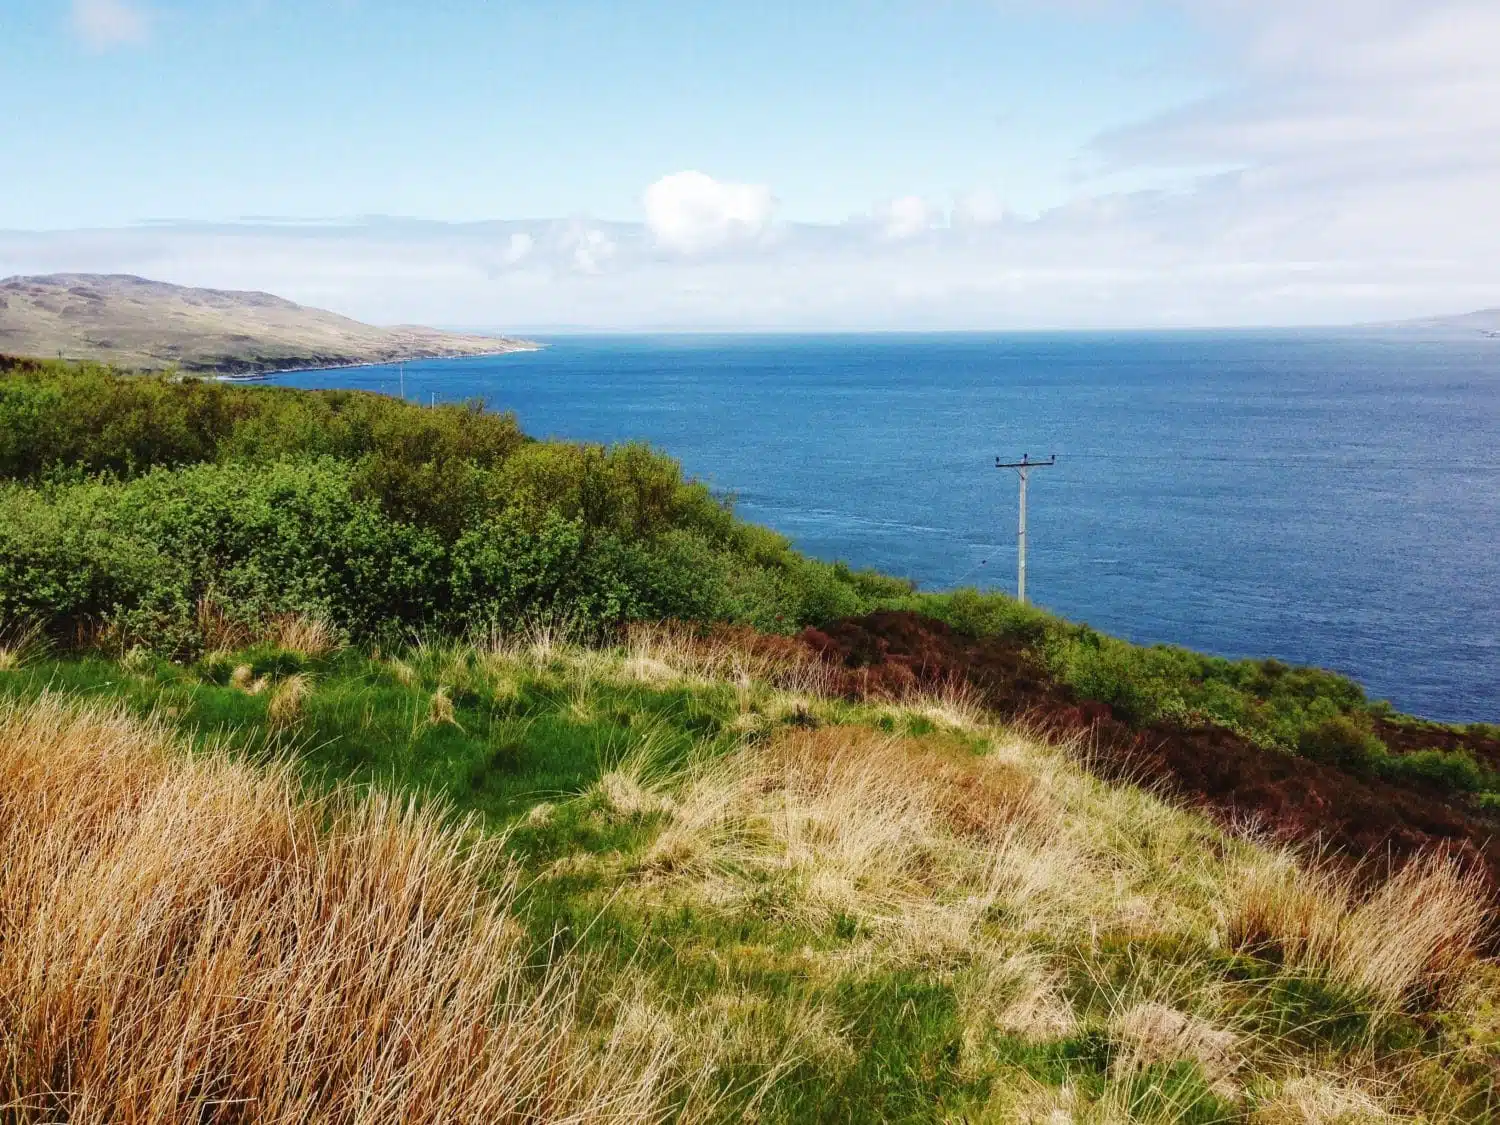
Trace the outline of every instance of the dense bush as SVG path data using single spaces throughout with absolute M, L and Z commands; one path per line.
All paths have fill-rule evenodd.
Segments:
M 866 606 L 853 575 L 756 541 L 760 557 L 748 555 L 739 539 L 684 518 L 683 525 L 641 535 L 591 522 L 575 509 L 495 502 L 496 514 L 466 527 L 452 542 L 437 528 L 394 517 L 376 498 L 363 493 L 360 468 L 328 457 L 260 465 L 234 464 L 158 469 L 128 480 L 103 478 L 0 489 L 0 621 L 38 625 L 65 642 L 105 632 L 118 645 L 143 644 L 168 653 L 198 648 L 198 606 L 205 598 L 247 623 L 290 610 L 323 617 L 352 637 L 373 638 L 421 628 L 457 632 L 540 617 L 563 618 L 582 629 L 605 629 L 634 619 L 729 620 L 786 630 Z
M 473 404 L 426 408 L 375 394 L 344 391 L 311 392 L 268 386 L 249 387 L 172 375 L 121 376 L 99 365 L 11 360 L 0 378 L 0 477 L 30 480 L 59 472 L 135 475 L 150 469 L 216 461 L 270 462 L 288 457 L 327 456 L 367 465 L 375 488 L 383 470 L 398 479 L 402 468 L 454 466 L 497 467 L 527 441 L 512 415 L 488 412 Z
M 911 586 L 802 558 L 782 536 L 742 523 L 701 484 L 684 480 L 677 463 L 638 443 L 609 448 L 525 439 L 512 417 L 470 405 L 427 408 L 372 394 L 239 386 L 167 376 L 120 376 L 100 366 L 15 361 L 0 382 L 0 475 L 15 481 L 0 498 L 0 613 L 7 622 L 35 622 L 60 638 L 99 631 L 171 651 L 193 647 L 197 602 L 212 597 L 245 618 L 293 609 L 319 613 L 355 637 L 420 627 L 459 631 L 493 620 L 560 615 L 585 628 L 637 619 L 730 620 L 781 631 L 870 607 L 878 596 Z
M 289 609 L 325 615 L 353 634 L 423 622 L 439 611 L 444 546 L 433 532 L 390 519 L 373 502 L 355 497 L 349 467 L 327 459 L 265 467 L 201 466 L 175 471 L 159 470 L 127 482 L 96 480 L 31 489 L 12 487 L 0 495 L 0 611 L 7 619 L 36 622 L 62 638 L 103 626 L 128 643 L 142 642 L 170 652 L 192 646 L 198 601 L 211 596 L 247 620 Z
M 1302 755 L 1316 761 L 1335 766 L 1347 772 L 1364 775 L 1376 772 L 1387 757 L 1385 745 L 1355 718 L 1347 715 L 1334 715 L 1301 732 L 1297 748 Z

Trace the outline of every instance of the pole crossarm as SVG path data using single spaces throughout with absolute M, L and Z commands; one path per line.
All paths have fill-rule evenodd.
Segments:
M 1056 454 L 1052 454 L 1047 461 L 1033 461 L 1029 459 L 1029 454 L 1023 454 L 1023 459 L 1019 462 L 1003 463 L 997 455 L 996 460 L 996 469 L 1025 469 L 1041 467 L 1050 467 L 1055 465 L 1057 460 Z
M 1020 462 L 1003 462 L 996 456 L 996 469 L 1016 469 L 1019 479 L 1018 571 L 1017 584 L 1017 600 L 1023 605 L 1026 601 L 1027 502 L 1030 469 L 1049 467 L 1056 465 L 1056 454 L 1052 454 L 1047 461 L 1032 461 L 1028 453 L 1024 453 Z

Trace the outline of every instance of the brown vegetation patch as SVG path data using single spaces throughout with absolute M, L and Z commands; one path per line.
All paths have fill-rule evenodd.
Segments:
M 1085 737 L 1088 765 L 1102 776 L 1161 787 L 1235 825 L 1252 823 L 1282 839 L 1311 843 L 1350 856 L 1397 863 L 1423 852 L 1437 850 L 1483 868 L 1500 884 L 1500 824 L 1431 793 L 1344 772 L 1336 767 L 1261 747 L 1228 730 L 1214 726 L 1185 727 L 1163 722 L 1136 729 L 1104 704 L 1078 698 L 1070 687 L 1051 679 L 1038 657 L 1018 641 L 1004 638 L 972 639 L 931 618 L 889 610 L 804 631 L 801 641 L 838 670 L 838 690 L 851 697 L 899 697 L 925 686 L 966 683 L 981 691 L 985 703 L 1006 719 L 1022 721 L 1042 734 Z M 1387 738 L 1391 723 L 1378 732 Z M 1470 749 L 1489 753 L 1484 744 Z M 1392 749 L 1406 749 L 1398 739 Z
M 988 836 L 1017 822 L 1038 823 L 1045 800 L 1033 775 L 1013 763 L 976 755 L 971 747 L 956 737 L 942 734 L 908 738 L 890 738 L 859 727 L 830 727 L 793 732 L 777 742 L 771 753 L 781 761 L 802 770 L 845 770 L 856 760 L 862 768 L 902 779 L 905 784 L 926 792 L 934 810 L 951 831 L 964 836 Z

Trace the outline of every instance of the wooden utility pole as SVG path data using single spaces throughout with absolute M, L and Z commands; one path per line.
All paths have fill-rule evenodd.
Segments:
M 1028 454 L 1024 454 L 1021 462 L 1005 463 L 996 457 L 996 469 L 1013 469 L 1017 471 L 1019 478 L 1018 574 L 1017 595 L 1018 601 L 1023 604 L 1026 602 L 1027 500 L 1029 473 L 1032 468 L 1050 467 L 1056 464 L 1055 453 L 1046 461 L 1031 462 Z

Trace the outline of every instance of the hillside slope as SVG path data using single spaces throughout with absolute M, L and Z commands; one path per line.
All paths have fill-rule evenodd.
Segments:
M 791 646 L 778 652 L 681 630 L 641 627 L 606 647 L 578 647 L 550 631 L 371 652 L 340 647 L 317 619 L 283 617 L 258 634 L 224 632 L 203 659 L 174 664 L 143 653 L 58 660 L 36 645 L 8 648 L 0 672 L 0 1099 L 15 1122 L 541 1122 L 1006 1125 L 1361 1125 L 1496 1120 L 1496 965 L 1484 956 L 1489 902 L 1481 882 L 1437 856 L 1363 878 L 1172 805 L 1143 789 L 1092 778 L 1083 745 L 1048 743 L 999 723 L 961 686 L 861 702 L 839 697 L 834 669 Z
M 493 354 L 532 349 L 535 345 L 509 338 L 461 335 L 418 326 L 376 327 L 264 293 L 188 288 L 126 275 L 61 274 L 0 280 L 0 354 L 94 360 L 131 368 L 157 369 L 174 366 L 190 371 L 240 372 L 402 361 L 423 358 Z
M 1418 319 L 1382 326 L 1394 329 L 1430 331 L 1468 335 L 1477 334 L 1489 337 L 1500 337 L 1500 308 L 1491 308 L 1464 314 Z
M 924 593 L 906 581 L 803 557 L 641 444 L 609 448 L 527 439 L 513 416 L 347 391 L 302 391 L 0 357 L 0 1104 L 3 1123 L 493 1122 L 1018 1125 L 1325 1125 L 1490 1123 L 1500 1118 L 1500 727 L 1445 727 L 1398 715 L 1343 677 L 1316 669 L 1131 645 L 992 593 Z

